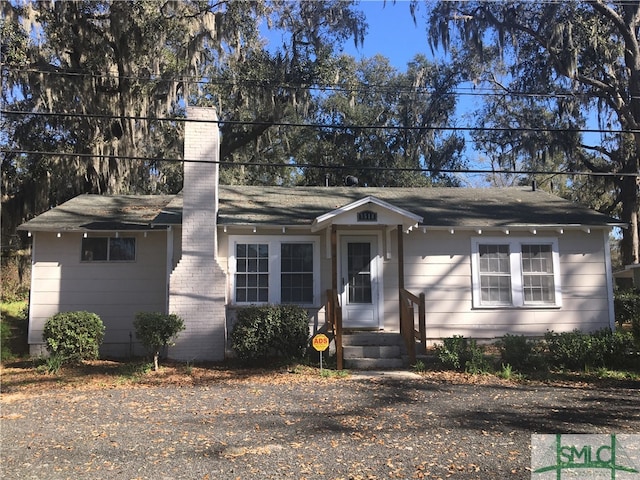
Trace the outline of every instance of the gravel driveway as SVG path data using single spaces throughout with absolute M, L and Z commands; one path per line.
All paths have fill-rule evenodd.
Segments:
M 1 403 L 2 479 L 278 479 L 282 478 L 309 479 L 469 478 L 479 479 L 530 478 L 530 434 L 535 433 L 640 433 L 640 382 L 629 382 L 615 388 L 535 385 L 513 385 L 497 382 L 482 384 L 453 383 L 416 376 L 366 375 L 343 378 L 302 378 L 284 373 L 278 382 L 243 381 L 193 385 L 107 387 L 95 390 L 52 388 L 47 392 L 3 394 Z

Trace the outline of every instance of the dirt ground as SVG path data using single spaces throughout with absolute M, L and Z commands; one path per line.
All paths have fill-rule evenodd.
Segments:
M 240 370 L 221 367 L 165 366 L 157 374 L 111 362 L 95 362 L 80 368 L 64 370 L 56 375 L 39 373 L 27 364 L 6 365 L 1 371 L 0 428 L 1 478 L 6 479 L 359 479 L 424 478 L 531 479 L 530 462 L 531 433 L 640 433 L 640 381 L 589 382 L 574 378 L 546 382 L 509 382 L 493 376 L 473 376 L 440 372 L 384 374 L 372 372 L 322 378 L 316 368 L 283 369 L 275 371 Z

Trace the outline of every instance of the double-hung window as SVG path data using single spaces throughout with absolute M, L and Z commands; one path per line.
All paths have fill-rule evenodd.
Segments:
M 281 303 L 294 304 L 313 304 L 314 296 L 313 248 L 313 243 L 283 243 L 280 244 L 281 253 L 280 257 L 281 297 Z
M 556 238 L 473 238 L 472 243 L 473 305 L 478 308 L 515 307 L 556 307 L 561 305 L 558 246 Z
M 269 298 L 269 245 L 265 243 L 238 243 L 236 246 L 236 272 L 235 276 L 236 284 L 236 301 L 243 303 L 246 302 L 268 302 Z
M 229 263 L 232 298 L 233 303 L 240 304 L 264 303 L 285 304 L 316 305 L 319 300 L 319 245 L 317 237 L 296 236 L 281 237 L 232 236 L 229 239 Z

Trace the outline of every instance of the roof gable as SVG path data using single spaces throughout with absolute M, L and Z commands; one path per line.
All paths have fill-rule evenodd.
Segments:
M 422 217 L 402 208 L 396 206 L 372 196 L 367 196 L 326 213 L 315 218 L 312 224 L 312 231 L 316 231 L 322 229 L 331 224 L 356 224 L 361 223 L 371 225 L 403 225 L 403 230 L 408 231 L 423 221 Z M 360 215 L 364 213 L 370 213 L 370 215 Z

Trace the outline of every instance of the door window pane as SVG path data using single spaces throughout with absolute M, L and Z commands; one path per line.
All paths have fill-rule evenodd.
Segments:
M 371 244 L 367 242 L 361 243 L 348 243 L 347 247 L 348 287 L 348 299 L 349 303 L 359 303 L 368 304 L 372 303 L 371 268 L 370 269 L 371 259 Z

